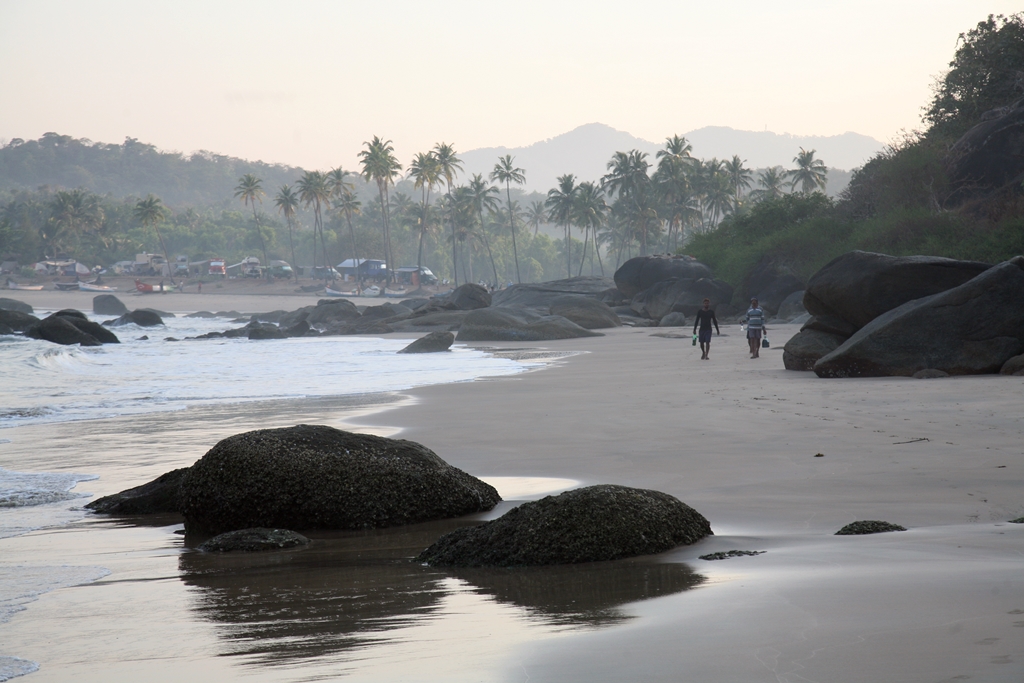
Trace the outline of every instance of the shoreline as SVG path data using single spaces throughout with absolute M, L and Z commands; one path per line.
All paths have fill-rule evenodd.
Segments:
M 543 477 L 651 488 L 673 494 L 709 518 L 716 536 L 649 559 L 657 566 L 688 567 L 707 579 L 697 587 L 653 596 L 635 595 L 616 609 L 623 619 L 598 626 L 554 626 L 542 607 L 483 576 L 441 571 L 408 583 L 410 595 L 430 596 L 433 620 L 386 628 L 353 659 L 345 648 L 300 660 L 302 672 L 243 654 L 233 637 L 242 616 L 214 596 L 249 584 L 201 580 L 173 529 L 88 518 L 70 528 L 31 533 L 6 545 L 6 557 L 110 566 L 114 574 L 94 584 L 48 593 L 0 628 L 6 642 L 3 653 L 41 661 L 41 670 L 25 680 L 137 680 L 140 671 L 160 677 L 161 660 L 175 661 L 175 672 L 236 679 L 258 673 L 268 681 L 351 674 L 355 680 L 478 680 L 587 681 L 616 679 L 675 680 L 681 671 L 703 680 L 836 680 L 856 669 L 863 677 L 926 683 L 961 675 L 999 681 L 1020 679 L 1024 635 L 1013 610 L 1024 610 L 1024 582 L 1019 573 L 1024 527 L 1004 522 L 1024 513 L 1019 491 L 1024 478 L 1024 379 L 994 376 L 943 379 L 826 380 L 782 369 L 779 346 L 798 326 L 773 326 L 775 348 L 748 360 L 738 328 L 729 324 L 713 342 L 710 362 L 701 362 L 687 340 L 652 337 L 657 328 L 617 329 L 602 337 L 524 344 L 487 343 L 475 347 L 583 352 L 534 372 L 396 391 L 397 400 L 364 409 L 272 401 L 260 412 L 242 405 L 187 421 L 175 414 L 79 423 L 73 428 L 34 428 L 33 444 L 11 443 L 36 470 L 59 456 L 69 469 L 88 473 L 89 462 L 104 463 L 104 479 L 78 485 L 98 496 L 145 482 L 204 453 L 218 435 L 307 420 L 420 441 L 451 464 L 479 477 Z M 856 519 L 881 519 L 905 525 L 910 531 L 861 537 L 835 537 L 836 529 Z M 361 543 L 422 544 L 427 528 L 363 535 Z M 701 554 L 731 549 L 768 550 L 766 554 L 717 562 L 697 560 Z M 96 648 L 99 667 L 85 655 L 99 632 L 124 639 L 117 649 Z M 422 668 L 440 656 L 467 663 L 462 670 Z M 283 580 L 259 567 L 260 591 Z M 283 615 L 278 627 L 298 638 L 302 621 L 287 627 Z M 320 587 L 341 590 L 335 578 Z

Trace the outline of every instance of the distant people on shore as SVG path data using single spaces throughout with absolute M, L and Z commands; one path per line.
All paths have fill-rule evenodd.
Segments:
M 747 328 L 747 337 L 750 353 L 752 359 L 759 358 L 759 353 L 761 346 L 762 335 L 766 330 L 764 319 L 764 311 L 760 308 L 757 298 L 751 298 L 750 307 L 747 312 L 745 320 Z
M 720 330 L 714 309 L 709 308 L 711 303 L 709 298 L 703 299 L 703 308 L 697 311 L 694 324 L 694 334 L 698 335 L 698 324 L 699 326 L 699 335 L 698 339 L 702 354 L 701 359 L 705 360 L 709 359 L 709 355 L 711 339 L 712 326 L 713 324 L 716 334 L 720 334 Z

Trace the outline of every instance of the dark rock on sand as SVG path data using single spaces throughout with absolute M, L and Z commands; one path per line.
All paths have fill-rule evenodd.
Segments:
M 637 256 L 626 261 L 614 274 L 615 285 L 624 296 L 631 299 L 641 292 L 660 282 L 673 279 L 684 280 L 711 279 L 713 275 L 709 267 L 689 256 L 677 255 Z
M 164 474 L 149 483 L 100 498 L 85 505 L 87 509 L 97 513 L 120 515 L 140 515 L 166 513 L 179 513 L 181 508 L 179 494 L 180 484 L 188 468 L 180 468 Z
M 671 312 L 663 317 L 659 322 L 658 327 L 682 327 L 686 326 L 687 317 L 683 313 L 679 312 Z
M 1000 374 L 1007 375 L 1014 375 L 1021 372 L 1024 372 L 1024 355 L 1018 355 L 1010 358 L 1004 363 L 1000 370 Z
M 563 317 L 586 329 L 603 329 L 617 327 L 622 325 L 617 315 L 605 303 L 589 297 L 574 295 L 563 295 L 552 300 L 550 307 L 550 314 Z
M 608 290 L 614 287 L 614 281 L 609 278 L 582 276 L 565 279 L 538 283 L 516 284 L 493 294 L 492 305 L 496 307 L 519 306 L 536 309 L 540 311 L 548 311 L 553 301 L 567 295 L 580 296 L 602 300 L 608 298 Z
M 397 353 L 427 353 L 444 352 L 448 351 L 455 340 L 455 335 L 449 331 L 433 331 L 421 338 L 414 341 Z
M 257 323 L 256 326 L 249 328 L 248 339 L 255 340 L 283 339 L 287 336 L 284 331 L 277 326 L 271 323 Z
M 808 330 L 815 330 L 842 337 L 845 340 L 854 334 L 857 329 L 850 323 L 834 315 L 826 314 L 811 316 L 802 326 L 801 331 Z
M 951 186 L 946 205 L 955 206 L 974 198 L 984 197 L 1010 184 L 1019 187 L 1024 169 L 1024 98 L 1009 105 L 984 113 L 981 122 L 970 129 L 951 147 L 946 159 L 946 168 Z
M 296 532 L 285 529 L 273 529 L 261 527 L 237 530 L 224 533 L 216 536 L 200 545 L 198 549 L 205 552 L 257 552 L 273 550 L 280 550 L 294 547 L 309 545 L 310 539 Z
M 299 425 L 294 427 L 247 432 L 223 439 L 190 468 L 182 483 L 182 508 L 188 532 L 215 534 L 254 527 L 306 529 L 355 529 L 388 527 L 463 515 L 490 509 L 501 499 L 493 487 L 448 464 L 424 446 L 414 442 L 346 432 L 325 426 Z
M 935 369 L 925 369 L 915 372 L 912 376 L 913 379 L 931 379 L 949 377 L 949 373 Z
M 114 327 L 132 324 L 144 327 L 164 325 L 163 320 L 160 315 L 150 310 L 142 309 L 136 309 L 136 310 L 126 313 L 114 320 L 103 323 Z
M 3 323 L 0 323 L 0 336 L 7 336 L 16 334 L 13 328 Z
M 40 321 L 40 319 L 32 314 L 10 309 L 0 309 L 0 323 L 8 326 L 16 332 L 23 332 Z
M 791 321 L 807 313 L 803 303 L 804 290 L 800 289 L 793 292 L 786 297 L 780 304 L 776 313 L 777 317 L 783 320 Z
M 900 531 L 906 531 L 905 527 L 883 521 L 871 520 L 864 520 L 851 523 L 838 530 L 835 535 L 862 535 Z
M 488 307 L 492 304 L 492 295 L 483 286 L 472 283 L 468 283 L 460 286 L 451 292 L 448 296 L 448 301 L 460 310 L 473 310 Z
M 740 283 L 740 290 L 744 304 L 749 304 L 750 299 L 756 297 L 764 311 L 777 315 L 786 297 L 795 292 L 804 289 L 804 281 L 796 276 L 790 268 L 778 262 L 772 257 L 765 255 Z
M 93 298 L 93 313 L 100 315 L 112 315 L 119 316 L 128 312 L 128 309 L 122 301 L 113 294 L 99 294 Z
M 935 369 L 954 375 L 996 373 L 1006 361 L 1024 350 L 1024 260 L 1018 257 L 985 270 L 972 280 L 942 293 L 908 302 L 876 318 L 834 351 L 820 359 L 814 367 L 815 373 L 822 377 L 910 376 L 920 370 Z
M 33 314 L 34 310 L 32 306 L 22 301 L 4 297 L 0 297 L 0 310 L 15 311 L 27 314 Z
M 457 336 L 457 341 L 539 341 L 596 336 L 602 335 L 583 328 L 567 319 L 560 316 L 543 316 L 536 314 L 525 308 L 513 307 L 501 307 L 475 310 L 470 312 L 464 319 Z
M 633 310 L 641 316 L 657 320 L 672 312 L 679 312 L 691 317 L 703 306 L 703 298 L 710 298 L 713 307 L 732 299 L 732 288 L 722 281 L 703 278 L 695 280 L 668 280 L 657 283 L 648 289 L 641 292 L 632 298 L 630 305 Z
M 611 560 L 666 551 L 679 545 L 690 544 L 712 534 L 709 522 L 699 513 L 672 496 L 661 492 L 610 485 L 580 488 L 520 505 L 499 518 L 476 527 L 465 527 L 444 535 L 416 559 L 437 566 L 515 566 L 565 564 Z
M 750 556 L 754 556 L 765 553 L 767 551 L 728 550 L 730 551 L 717 552 L 699 556 L 699 559 L 710 561 L 723 560 L 735 557 Z
M 813 275 L 807 285 L 804 300 L 805 309 L 815 317 L 836 316 L 859 329 L 880 315 L 910 301 L 958 287 L 990 268 L 991 264 L 927 256 L 913 256 L 897 257 L 862 251 L 852 251 L 833 260 Z
M 784 345 L 783 358 L 784 365 L 787 370 L 804 371 L 811 371 L 818 360 L 834 351 L 846 341 L 845 337 L 805 327 L 795 335 Z

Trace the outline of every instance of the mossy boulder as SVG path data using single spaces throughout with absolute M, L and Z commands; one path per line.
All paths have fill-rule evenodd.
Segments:
M 458 516 L 491 509 L 501 498 L 493 487 L 444 462 L 432 451 L 416 442 L 352 433 L 321 425 L 298 425 L 293 427 L 245 432 L 220 441 L 188 470 L 181 485 L 182 512 L 188 532 L 214 534 L 255 527 L 305 529 L 355 529 L 388 527 Z
M 679 545 L 691 544 L 713 533 L 706 518 L 671 495 L 660 492 L 614 485 L 597 485 L 573 490 L 517 506 L 498 519 L 476 527 L 465 527 L 444 535 L 417 558 L 433 566 L 518 566 L 568 564 L 610 560 L 663 552 Z

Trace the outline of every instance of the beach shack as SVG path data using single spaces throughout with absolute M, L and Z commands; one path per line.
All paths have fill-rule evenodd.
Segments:
M 341 274 L 345 281 L 354 281 L 357 277 L 362 280 L 374 280 L 381 281 L 386 279 L 387 273 L 386 263 L 382 260 L 376 259 L 345 259 L 334 268 Z

